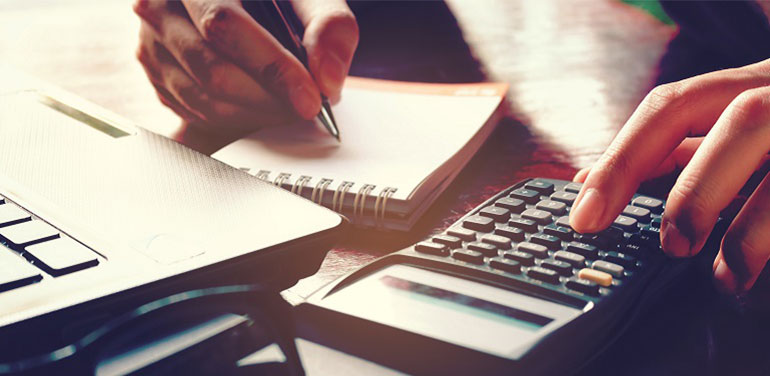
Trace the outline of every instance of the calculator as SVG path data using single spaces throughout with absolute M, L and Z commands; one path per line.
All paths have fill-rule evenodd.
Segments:
M 520 182 L 502 191 L 470 212 L 443 232 L 395 253 L 383 257 L 317 291 L 297 307 L 300 336 L 411 374 L 495 374 L 558 375 L 574 373 L 610 344 L 688 266 L 689 261 L 668 259 L 660 248 L 659 231 L 665 202 L 657 198 L 636 194 L 609 228 L 598 233 L 583 234 L 573 231 L 569 225 L 568 215 L 581 187 L 579 183 L 540 178 Z M 714 235 L 706 247 L 714 247 Z

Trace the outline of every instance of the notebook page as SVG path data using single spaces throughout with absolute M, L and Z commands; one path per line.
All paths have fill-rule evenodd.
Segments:
M 302 174 L 314 177 L 312 185 L 320 178 L 334 179 L 333 188 L 342 181 L 376 185 L 375 193 L 386 187 L 398 188 L 393 199 L 406 200 L 415 188 L 435 170 L 463 147 L 489 118 L 500 102 L 506 86 L 492 83 L 474 84 L 419 84 L 356 78 L 349 78 L 343 90 L 341 101 L 332 108 L 340 130 L 341 143 L 337 142 L 323 127 L 313 121 L 261 130 L 227 146 L 211 156 L 238 168 L 250 168 L 254 174 L 258 169 L 271 171 L 270 180 L 280 173 L 291 173 L 291 183 Z

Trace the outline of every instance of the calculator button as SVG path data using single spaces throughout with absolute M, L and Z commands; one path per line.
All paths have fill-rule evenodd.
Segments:
M 650 219 L 650 210 L 642 207 L 627 205 L 622 213 L 623 215 L 637 219 L 640 222 L 647 223 Z
M 504 226 L 495 229 L 494 233 L 497 235 L 504 236 L 515 242 L 519 242 L 524 240 L 525 236 L 524 230 L 515 227 L 509 226 Z
M 550 200 L 544 200 L 536 203 L 536 209 L 547 211 L 554 215 L 563 215 L 566 213 L 567 205 L 562 202 Z
M 628 232 L 635 233 L 639 231 L 638 222 L 637 220 L 631 217 L 620 215 L 614 220 L 613 225 L 624 230 Z
M 542 210 L 534 209 L 528 209 L 521 213 L 522 218 L 529 219 L 539 224 L 544 225 L 548 224 L 552 222 L 552 217 L 550 213 L 546 211 Z
M 418 252 L 434 255 L 441 256 L 449 256 L 449 248 L 445 245 L 428 241 L 424 241 L 415 245 L 414 249 Z
M 503 250 L 507 250 L 511 248 L 511 242 L 509 238 L 503 236 L 491 234 L 481 236 L 481 242 L 493 245 Z
M 612 275 L 616 277 L 622 277 L 624 272 L 624 267 L 607 261 L 597 260 L 592 263 L 592 268 Z
M 559 226 L 552 224 L 543 229 L 543 233 L 557 237 L 563 241 L 571 241 L 573 237 L 573 232 L 572 228 Z
M 479 231 L 488 232 L 494 229 L 494 221 L 492 218 L 484 217 L 478 215 L 474 215 L 466 219 L 463 223 L 463 227 L 472 230 Z
M 28 262 L 11 251 L 0 247 L 0 291 L 5 291 L 42 280 L 42 276 L 39 270 L 34 267 Z
M 536 222 L 532 220 L 520 218 L 510 220 L 508 224 L 513 227 L 519 228 L 524 231 L 532 233 L 538 231 L 538 227 Z
M 31 244 L 54 239 L 59 237 L 59 231 L 45 222 L 38 220 L 33 220 L 13 225 L 0 228 L 0 235 L 8 242 L 10 246 L 16 249 L 20 249 L 25 246 Z
M 529 242 L 539 244 L 544 246 L 551 250 L 556 250 L 561 248 L 561 240 L 557 237 L 551 235 L 539 233 L 538 234 L 534 234 L 530 237 Z
M 467 248 L 481 253 L 487 257 L 493 257 L 498 255 L 498 251 L 497 247 L 491 244 L 479 242 L 472 242 L 467 245 Z
M 628 254 L 637 257 L 645 257 L 652 253 L 647 246 L 641 244 L 631 243 L 627 243 L 622 248 L 622 253 Z
M 539 192 L 540 194 L 547 195 L 554 191 L 554 184 L 543 180 L 536 179 L 528 182 L 523 186 L 527 189 L 533 190 Z
M 515 198 L 508 197 L 504 197 L 496 201 L 494 205 L 500 207 L 507 209 L 514 213 L 519 213 L 525 209 L 525 204 L 523 200 Z
M 559 284 L 559 275 L 556 271 L 538 266 L 534 266 L 529 268 L 527 272 L 527 276 L 542 281 L 553 284 Z
M 632 200 L 632 206 L 642 207 L 647 209 L 654 213 L 659 214 L 663 211 L 663 202 L 660 200 L 648 197 L 643 196 L 639 196 Z
M 0 205 L 0 226 L 6 226 L 26 221 L 31 219 L 31 215 L 19 207 L 13 204 L 8 203 Z
M 575 193 L 579 193 L 579 192 L 582 187 L 582 183 L 580 183 L 570 182 L 563 187 L 564 191 Z
M 556 192 L 554 192 L 550 197 L 551 200 L 558 201 L 564 203 L 568 205 L 572 205 L 574 202 L 577 196 L 575 193 L 560 191 Z
M 54 276 L 59 276 L 98 265 L 98 260 L 95 253 L 91 250 L 78 242 L 68 237 L 64 236 L 60 238 L 26 247 L 26 251 L 25 255 L 30 256 L 37 265 L 42 267 L 45 271 Z
M 516 247 L 517 251 L 524 252 L 528 253 L 538 258 L 544 258 L 548 257 L 548 252 L 547 254 L 548 249 L 542 245 L 529 242 L 521 242 Z
M 658 243 L 660 239 L 660 229 L 658 228 L 647 225 L 642 228 L 641 233 L 644 236 L 656 243 Z
M 545 268 L 550 269 L 555 271 L 561 275 L 566 276 L 572 276 L 572 268 L 571 264 L 563 261 L 555 260 L 544 260 L 540 266 Z
M 520 199 L 527 203 L 532 204 L 536 203 L 539 199 L 539 192 L 533 190 L 520 188 L 515 190 L 510 193 L 510 197 Z
M 463 261 L 470 263 L 477 264 L 482 264 L 484 256 L 481 252 L 470 250 L 464 250 L 460 249 L 453 252 L 452 257 L 458 260 Z
M 528 253 L 520 251 L 510 251 L 504 253 L 503 256 L 510 259 L 515 260 L 522 264 L 526 266 L 530 266 L 534 265 L 534 256 Z
M 559 218 L 555 221 L 555 223 L 556 225 L 562 227 L 571 228 L 568 216 L 563 216 Z
M 432 242 L 445 245 L 451 248 L 460 248 L 462 245 L 462 240 L 457 237 L 449 235 L 437 235 L 432 238 Z
M 521 272 L 521 264 L 517 261 L 506 258 L 498 257 L 490 260 L 489 264 L 491 268 L 502 270 L 509 273 L 518 274 Z
M 598 250 L 595 246 L 583 243 L 577 242 L 572 242 L 567 245 L 566 251 L 570 252 L 575 253 L 583 256 L 587 258 L 594 258 L 598 257 Z
M 602 236 L 598 234 L 575 234 L 574 238 L 579 242 L 592 245 L 605 250 L 611 248 L 612 243 L 611 239 Z
M 460 227 L 454 227 L 447 230 L 447 234 L 453 236 L 460 238 L 466 241 L 472 241 L 476 239 L 476 235 L 475 231 L 474 231 Z
M 572 277 L 565 284 L 567 288 L 586 294 L 586 295 L 597 296 L 599 295 L 599 287 L 596 283 L 589 280 L 576 277 Z
M 574 253 L 566 251 L 558 251 L 554 253 L 554 259 L 566 262 L 570 264 L 574 267 L 585 267 L 585 257 L 579 254 Z
M 606 287 L 610 286 L 612 282 L 612 275 L 602 271 L 586 268 L 579 270 L 578 277 L 580 278 L 594 282 L 599 285 Z
M 636 266 L 636 259 L 632 256 L 622 253 L 613 251 L 608 253 L 604 258 L 608 262 L 624 266 L 626 268 L 632 268 Z
M 493 219 L 497 222 L 504 222 L 510 219 L 510 210 L 500 207 L 493 206 L 489 206 L 482 209 L 479 213 L 479 215 Z

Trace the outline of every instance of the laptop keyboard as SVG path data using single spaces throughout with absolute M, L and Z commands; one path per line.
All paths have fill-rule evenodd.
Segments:
M 37 218 L 22 208 L 4 199 L 0 198 L 0 264 L 0 292 L 6 291 L 43 280 L 45 276 L 58 277 L 98 265 L 99 261 L 96 253 L 68 236 L 46 222 Z

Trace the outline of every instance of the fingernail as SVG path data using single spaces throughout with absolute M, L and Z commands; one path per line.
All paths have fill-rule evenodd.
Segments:
M 685 257 L 690 255 L 691 244 L 688 238 L 683 235 L 674 223 L 664 218 L 661 227 L 661 243 L 665 252 L 675 257 Z
M 328 96 L 333 96 L 340 90 L 346 76 L 346 68 L 344 63 L 335 53 L 326 53 L 321 63 L 321 74 L 320 81 L 325 90 L 324 90 Z
M 736 284 L 734 276 L 722 258 L 717 265 L 714 270 L 714 279 L 715 285 L 719 290 L 723 292 L 732 293 L 736 292 Z
M 311 119 L 317 114 L 320 109 L 320 95 L 305 85 L 301 85 L 293 89 L 290 93 L 290 100 L 299 115 L 306 119 Z
M 597 230 L 598 225 L 605 208 L 605 201 L 598 190 L 590 187 L 576 204 L 570 215 L 570 224 L 577 230 L 585 232 L 589 232 Z

